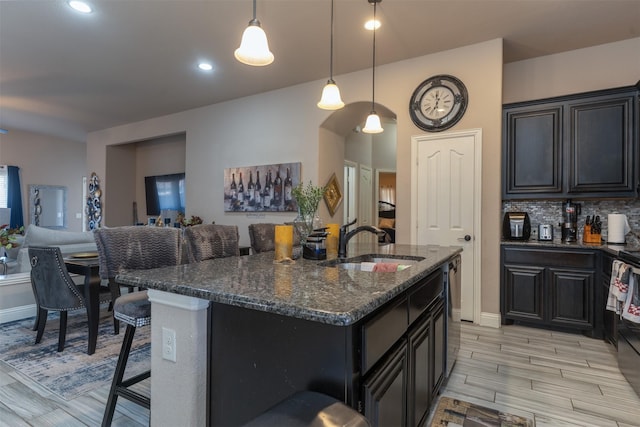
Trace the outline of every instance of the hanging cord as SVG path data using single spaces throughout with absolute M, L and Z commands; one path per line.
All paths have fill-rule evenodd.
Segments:
M 330 45 L 330 82 L 334 84 L 333 75 L 333 43 L 334 21 L 334 0 L 332 0 L 331 3 L 331 24 Z
M 374 6 L 373 39 L 373 60 L 372 83 L 372 111 L 375 111 L 375 75 L 376 53 L 376 17 L 377 1 L 374 1 Z

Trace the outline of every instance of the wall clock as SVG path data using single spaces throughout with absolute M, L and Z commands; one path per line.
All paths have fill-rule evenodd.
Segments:
M 465 113 L 468 101 L 467 87 L 457 78 L 450 75 L 436 75 L 424 81 L 416 88 L 411 97 L 409 105 L 409 113 L 414 124 L 423 130 L 433 132 L 443 131 L 452 127 L 460 120 Z

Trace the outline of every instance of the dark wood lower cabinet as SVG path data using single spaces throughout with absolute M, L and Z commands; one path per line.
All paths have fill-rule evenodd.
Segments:
M 423 423 L 443 381 L 446 361 L 446 314 L 444 306 L 445 275 L 443 269 L 438 269 L 357 323 L 345 326 L 332 325 L 212 302 L 210 316 L 208 400 L 209 426 L 241 425 L 299 390 L 312 390 L 330 395 L 357 409 L 370 420 L 372 427 L 400 426 L 415 427 Z
M 439 297 L 432 301 L 425 314 L 417 319 L 409 330 L 406 340 L 402 341 L 401 345 L 388 354 L 366 377 L 363 383 L 364 413 L 371 423 L 372 427 L 399 426 L 415 427 L 421 425 L 425 421 L 431 406 L 444 380 L 446 348 L 444 298 Z
M 501 286 L 501 310 L 503 323 L 512 323 L 516 321 L 533 325 L 578 330 L 588 333 L 592 336 L 602 336 L 602 315 L 596 312 L 603 309 L 602 293 L 596 290 L 599 260 L 599 251 L 573 248 L 569 249 L 550 247 L 540 247 L 534 248 L 521 246 L 503 246 L 501 255 L 502 263 Z
M 520 319 L 537 323 L 544 323 L 543 305 L 544 267 L 537 266 L 517 265 L 503 264 L 503 271 L 502 294 L 503 304 L 503 317 L 509 319 Z
M 433 352 L 433 362 L 431 365 L 433 368 L 433 380 L 431 384 L 432 388 L 432 398 L 436 395 L 440 387 L 444 383 L 446 352 L 446 324 L 444 306 L 444 301 L 439 301 L 437 305 L 434 307 L 432 316 L 433 334 L 433 340 L 432 344 Z
M 430 382 L 431 375 L 430 370 L 431 362 L 433 358 L 430 353 L 430 346 L 432 334 L 431 322 L 426 321 L 420 323 L 409 335 L 408 343 L 411 362 L 411 369 L 413 373 L 410 380 L 409 388 L 412 399 L 411 403 L 408 407 L 408 418 L 413 426 L 419 425 L 424 413 L 429 410 L 432 400 L 432 388 Z
M 579 271 L 567 270 L 555 268 L 549 268 L 549 298 L 550 308 L 549 319 L 550 323 L 562 326 L 576 327 L 582 329 L 591 329 L 593 326 L 593 317 L 595 309 L 593 302 L 595 274 L 595 270 Z
M 363 384 L 364 414 L 373 426 L 406 426 L 406 414 L 407 372 L 407 345 L 404 341 L 401 346 L 388 355 L 381 367 L 374 371 Z

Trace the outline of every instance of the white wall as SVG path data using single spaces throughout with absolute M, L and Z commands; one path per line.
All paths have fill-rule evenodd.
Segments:
M 618 42 L 506 64 L 504 70 L 503 102 L 508 103 L 546 98 L 603 89 L 635 85 L 640 81 L 640 38 L 635 38 Z
M 12 130 L 6 134 L 0 134 L 0 164 L 12 165 L 20 167 L 24 221 L 26 226 L 29 222 L 29 194 L 28 189 L 30 184 L 49 185 L 58 185 L 67 187 L 67 229 L 71 231 L 82 231 L 82 218 L 76 218 L 76 214 L 81 214 L 84 208 L 85 202 L 82 197 L 83 184 L 82 180 L 83 176 L 88 176 L 86 165 L 86 147 L 84 143 L 75 142 L 35 133 L 16 130 Z

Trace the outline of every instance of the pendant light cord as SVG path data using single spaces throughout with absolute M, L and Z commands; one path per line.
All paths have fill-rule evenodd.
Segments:
M 330 81 L 333 82 L 333 44 L 334 22 L 334 0 L 332 0 L 331 3 L 331 24 L 330 45 Z
M 256 18 L 256 0 L 253 0 L 253 19 L 255 22 Z
M 372 82 L 372 111 L 375 111 L 375 75 L 376 53 L 376 11 L 377 1 L 374 1 L 374 6 L 373 39 L 373 59 Z

